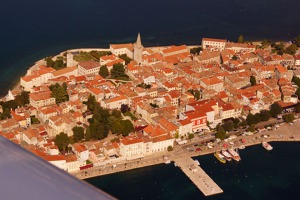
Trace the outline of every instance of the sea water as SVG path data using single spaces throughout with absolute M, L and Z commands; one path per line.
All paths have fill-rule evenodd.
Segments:
M 1 40 L 0 53 L 0 95 L 6 94 L 8 89 L 19 79 L 34 62 L 47 56 L 55 55 L 67 49 L 87 47 L 107 48 L 110 43 L 118 43 L 135 42 L 138 32 L 141 32 L 142 41 L 145 46 L 192 44 L 200 45 L 202 37 L 222 38 L 236 41 L 240 34 L 244 35 L 245 40 L 260 40 L 266 38 L 274 40 L 289 40 L 300 34 L 300 27 L 297 23 L 300 16 L 297 0 L 170 0 L 108 0 L 45 0 L 41 1 L 31 0 L 10 0 L 0 5 L 0 23 L 1 27 L 0 36 Z
M 192 199 L 225 200 L 229 199 L 238 200 L 257 200 L 261 199 L 268 200 L 299 199 L 300 183 L 300 161 L 299 156 L 300 146 L 300 142 L 270 142 L 274 149 L 270 152 L 266 150 L 260 145 L 253 146 L 239 151 L 242 160 L 239 162 L 232 161 L 225 164 L 220 163 L 212 154 L 198 157 L 200 165 L 211 178 L 223 189 L 224 193 L 209 197 L 205 197 L 201 192 L 185 175 L 180 169 L 172 164 L 164 164 L 138 169 L 87 179 L 87 182 L 103 190 L 120 199 L 146 199 L 150 200 L 157 199 Z

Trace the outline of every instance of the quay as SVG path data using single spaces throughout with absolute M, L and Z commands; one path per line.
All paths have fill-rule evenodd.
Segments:
M 201 167 L 197 165 L 193 159 L 189 157 L 180 157 L 182 158 L 177 158 L 173 159 L 174 161 L 177 165 L 186 175 L 198 188 L 205 196 L 215 195 L 216 194 L 223 193 L 223 191 L 206 173 Z

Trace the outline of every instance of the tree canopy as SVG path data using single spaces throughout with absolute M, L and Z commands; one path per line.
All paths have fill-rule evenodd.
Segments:
M 49 67 L 51 67 L 57 70 L 62 69 L 66 67 L 66 65 L 63 60 L 62 58 L 57 58 L 54 62 L 53 59 L 51 57 L 47 57 L 46 59 L 45 57 L 46 63 L 46 65 Z
M 121 63 L 116 63 L 118 64 L 114 64 L 112 69 L 111 72 L 111 76 L 115 78 L 116 77 L 122 77 L 126 76 L 125 71 L 125 66 Z
M 238 38 L 238 43 L 244 43 L 244 39 L 243 35 L 240 35 Z
M 190 53 L 194 55 L 197 54 L 198 56 L 201 50 L 202 52 L 202 47 L 195 47 L 191 49 L 190 48 Z
M 224 126 L 219 126 L 215 137 L 221 139 L 222 140 L 226 139 L 226 133 L 223 127 Z
M 66 150 L 67 146 L 70 144 L 70 140 L 68 136 L 68 135 L 63 132 L 62 132 L 57 135 L 56 136 L 54 141 L 55 145 L 57 145 L 60 151 L 65 150 Z
M 122 54 L 118 56 L 120 58 L 124 60 L 125 61 L 125 65 L 129 64 L 129 63 L 133 60 L 126 55 L 128 54 Z
M 73 138 L 75 142 L 79 141 L 83 139 L 84 139 L 84 128 L 82 127 L 75 126 L 75 128 L 74 126 L 72 130 L 73 132 Z
M 103 77 L 103 78 L 107 78 L 105 77 L 109 76 L 109 72 L 107 66 L 106 65 L 102 65 L 100 68 L 99 73 L 99 75 Z
M 250 80 L 251 86 L 256 85 L 256 80 L 255 76 L 250 76 Z
M 276 102 L 277 103 L 273 103 L 270 107 L 270 112 L 271 116 L 276 118 L 277 116 L 277 115 L 281 114 L 282 110 L 282 107 Z
M 261 117 L 261 121 L 268 121 L 271 117 L 270 111 L 266 110 L 262 110 L 260 113 Z
M 293 122 L 295 118 L 293 113 L 291 113 L 289 114 L 283 115 L 283 120 L 288 123 Z
M 52 93 L 51 95 L 56 99 L 56 103 L 58 104 L 69 100 L 69 96 L 67 92 L 67 87 L 66 83 L 62 83 L 64 84 L 61 86 L 57 83 L 54 85 L 52 85 L 49 87 Z

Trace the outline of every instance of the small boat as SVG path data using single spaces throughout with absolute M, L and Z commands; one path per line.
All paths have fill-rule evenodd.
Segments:
M 177 165 L 174 161 L 174 166 L 177 167 Z
M 245 149 L 246 148 L 245 145 L 241 145 L 240 147 L 239 145 L 239 149 Z
M 221 163 L 225 164 L 226 163 L 226 159 L 225 158 L 220 152 L 215 152 L 214 155 Z
M 233 148 L 229 148 L 231 149 L 228 149 L 228 151 L 232 156 L 232 158 L 236 161 L 240 161 L 241 159 L 238 153 L 237 154 L 237 150 L 236 152 Z
M 197 164 L 199 167 L 200 163 L 197 159 L 196 159 L 194 160 L 195 164 Z
M 165 160 L 164 164 L 165 163 L 166 164 L 170 164 L 172 162 L 169 160 Z
M 225 150 L 220 151 L 222 152 L 222 154 L 227 161 L 231 161 L 232 160 L 232 156 Z
M 273 147 L 267 142 L 262 142 L 262 146 L 267 150 L 269 151 L 273 149 Z

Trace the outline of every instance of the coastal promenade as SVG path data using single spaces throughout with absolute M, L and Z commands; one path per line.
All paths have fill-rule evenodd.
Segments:
M 174 161 L 177 165 L 185 174 L 198 188 L 205 196 L 215 195 L 216 194 L 223 193 L 223 190 L 209 177 L 201 167 L 196 164 L 194 160 L 189 157 L 182 157 L 178 158 L 175 158 Z
M 181 146 L 175 145 L 173 152 L 162 152 L 147 156 L 141 159 L 137 159 L 128 161 L 123 161 L 118 163 L 112 164 L 108 164 L 76 172 L 71 174 L 80 179 L 85 179 L 129 170 L 151 166 L 164 163 L 166 157 L 171 161 L 175 161 L 180 168 L 185 172 L 185 168 L 181 166 L 188 166 L 190 162 L 192 157 L 204 155 L 211 154 L 222 149 L 225 142 L 215 143 L 213 148 L 209 148 L 206 146 L 200 146 L 201 151 L 190 151 L 195 146 L 193 145 L 201 143 L 205 139 L 197 137 L 187 144 Z M 266 131 L 262 133 L 258 133 L 248 136 L 239 136 L 235 139 L 230 141 L 234 144 L 229 146 L 233 148 L 237 148 L 242 145 L 246 146 L 259 145 L 264 141 L 271 142 L 295 142 L 300 141 L 300 121 L 296 121 L 291 125 L 287 123 L 282 124 L 278 129 Z M 221 189 L 217 185 L 212 183 L 213 182 L 205 172 L 199 167 L 196 171 L 199 171 L 199 176 L 193 175 L 196 178 L 205 178 L 194 182 L 194 178 L 190 178 L 201 191 L 200 187 L 206 188 L 206 186 L 202 186 L 204 181 L 208 187 L 207 189 L 203 189 L 203 194 L 207 195 L 220 193 Z M 191 172 L 186 173 L 188 177 L 192 177 L 188 175 L 193 172 L 189 169 Z M 215 189 L 213 190 L 208 188 L 210 187 L 211 186 Z M 245 142 L 241 142 L 243 138 Z M 269 136 L 266 138 L 263 136 Z M 246 157 L 241 159 L 247 159 Z

